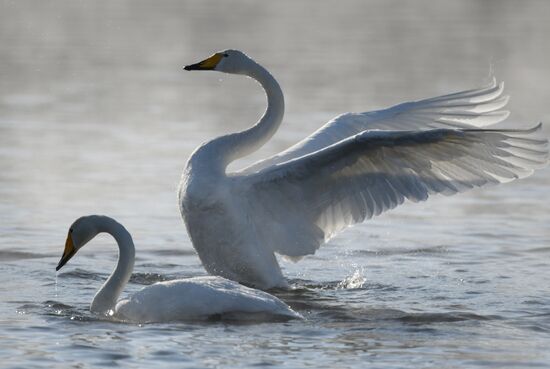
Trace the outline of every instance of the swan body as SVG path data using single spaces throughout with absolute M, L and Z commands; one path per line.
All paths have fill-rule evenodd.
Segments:
M 185 70 L 209 70 L 249 76 L 261 84 L 267 95 L 267 108 L 261 119 L 249 129 L 219 137 L 200 146 L 191 156 L 183 173 L 178 193 L 181 213 L 194 246 L 207 272 L 264 289 L 287 286 L 274 253 L 297 260 L 316 251 L 321 245 L 342 229 L 380 214 L 401 204 L 407 199 L 414 202 L 426 200 L 432 194 L 450 195 L 478 187 L 506 182 L 527 176 L 548 163 L 548 140 L 540 135 L 541 125 L 526 130 L 518 129 L 507 130 L 484 128 L 506 118 L 509 112 L 501 110 L 509 99 L 503 95 L 503 84 L 492 83 L 485 87 L 397 105 L 387 109 L 362 113 L 348 113 L 340 115 L 300 142 L 286 150 L 237 172 L 227 173 L 228 164 L 255 151 L 270 139 L 281 123 L 284 111 L 284 98 L 280 86 L 267 70 L 240 51 L 226 49 L 201 62 L 186 66 Z
M 277 316 L 289 318 L 300 318 L 299 314 L 290 309 L 284 302 L 270 294 L 243 286 L 235 282 L 216 276 L 204 276 L 156 283 L 137 292 L 128 298 L 120 301 L 115 305 L 115 314 L 123 319 L 138 322 L 163 322 L 187 319 L 198 319 L 220 315 L 237 316 L 244 318 L 249 318 L 265 316 Z
M 93 215 L 77 219 L 70 228 L 63 255 L 56 269 L 59 270 L 82 247 L 99 233 L 104 232 L 113 235 L 119 247 L 119 259 L 116 267 L 112 274 L 96 294 L 91 304 L 90 310 L 95 313 L 110 315 L 120 320 L 143 323 L 154 322 L 164 322 L 205 318 L 217 315 L 228 315 L 247 318 L 269 316 L 291 318 L 300 318 L 301 316 L 276 297 L 265 292 L 243 286 L 235 282 L 216 276 L 197 277 L 161 282 L 145 287 L 128 298 L 117 301 L 132 273 L 135 253 L 133 241 L 127 230 L 112 218 Z

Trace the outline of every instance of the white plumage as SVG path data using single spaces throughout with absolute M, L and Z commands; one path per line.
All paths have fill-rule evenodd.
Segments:
M 348 113 L 338 116 L 307 138 L 283 152 L 235 173 L 225 173 L 229 163 L 256 150 L 272 136 L 280 125 L 284 111 L 283 94 L 277 82 L 264 68 L 239 51 L 225 50 L 197 64 L 187 66 L 186 70 L 213 70 L 250 76 L 259 82 L 266 91 L 269 106 L 260 121 L 250 129 L 217 138 L 199 147 L 192 155 L 183 174 L 179 192 L 181 211 L 193 243 L 206 269 L 211 273 L 263 288 L 286 285 L 274 253 L 296 258 L 313 253 L 338 231 L 395 207 L 406 200 L 421 201 L 436 193 L 450 195 L 476 187 L 506 182 L 526 176 L 548 163 L 548 141 L 540 135 L 541 124 L 529 130 L 488 130 L 483 127 L 499 122 L 508 116 L 508 112 L 500 110 L 507 104 L 508 97 L 502 95 L 504 85 L 494 82 L 486 87 L 398 105 L 388 109 L 362 113 Z
M 155 283 L 142 289 L 129 297 L 118 302 L 114 310 L 116 315 L 121 319 L 137 322 L 165 322 L 194 319 L 202 319 L 217 316 L 224 316 L 241 320 L 251 320 L 277 317 L 288 318 L 302 318 L 299 314 L 292 310 L 281 300 L 265 292 L 243 286 L 236 282 L 216 276 L 203 276 Z
M 301 318 L 301 316 L 276 297 L 265 292 L 243 286 L 236 282 L 215 276 L 198 277 L 160 282 L 143 288 L 126 299 L 118 300 L 132 273 L 134 262 L 135 250 L 131 236 L 123 226 L 110 217 L 92 215 L 77 219 L 70 228 L 63 255 L 56 269 L 59 270 L 81 248 L 99 233 L 104 232 L 111 234 L 116 240 L 119 248 L 119 259 L 115 270 L 96 294 L 91 304 L 90 310 L 95 313 L 107 315 L 125 321 L 144 323 L 155 322 L 168 322 L 181 320 L 202 319 L 220 315 L 239 319 L 292 318 Z

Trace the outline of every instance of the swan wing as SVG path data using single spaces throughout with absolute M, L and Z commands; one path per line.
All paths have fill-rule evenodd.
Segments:
M 438 193 L 450 195 L 477 187 L 505 182 L 530 175 L 534 169 L 544 166 L 548 160 L 548 141 L 540 136 L 541 124 L 529 130 L 441 129 L 419 131 L 365 131 L 315 152 L 267 168 L 242 178 L 248 183 L 247 198 L 257 221 L 255 226 L 260 238 L 275 251 L 286 256 L 297 257 L 314 253 L 319 246 L 337 232 L 349 225 L 363 221 L 401 204 L 407 199 L 414 202 L 426 200 L 429 195 Z
M 244 169 L 242 173 L 252 173 L 275 164 L 284 162 L 316 151 L 366 130 L 380 129 L 385 130 L 421 130 L 437 128 L 479 128 L 500 122 L 508 117 L 509 111 L 500 110 L 507 104 L 509 97 L 503 95 L 504 85 L 493 79 L 491 83 L 484 87 L 416 101 L 402 103 L 386 109 L 360 113 L 346 113 L 336 117 L 311 135 L 285 151 L 264 160 L 259 161 Z

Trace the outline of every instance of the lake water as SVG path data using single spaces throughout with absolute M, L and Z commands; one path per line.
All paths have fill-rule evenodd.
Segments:
M 248 79 L 214 73 L 184 73 L 181 67 L 225 48 L 240 48 L 271 70 L 285 90 L 288 114 L 273 141 L 241 165 L 288 147 L 340 112 L 368 110 L 481 85 L 494 73 L 512 95 L 510 125 L 524 126 L 550 120 L 550 68 L 550 1 L 295 2 L 211 1 L 86 1 L 0 1 L 0 296 L 0 368 L 102 368 L 106 367 L 209 368 L 270 366 L 292 368 L 399 368 L 550 367 L 550 320 L 550 171 L 547 167 L 526 180 L 448 198 L 436 197 L 423 204 L 409 204 L 348 230 L 299 263 L 280 261 L 295 290 L 275 293 L 306 317 L 304 321 L 240 324 L 228 321 L 139 325 L 115 323 L 99 319 L 87 312 L 92 296 L 117 261 L 114 240 L 102 235 L 79 253 L 57 277 L 54 270 L 62 251 L 68 226 L 80 215 L 98 213 L 115 217 L 133 233 L 137 251 L 136 269 L 127 293 L 159 280 L 205 274 L 181 221 L 176 200 L 176 186 L 187 157 L 198 144 L 215 136 L 252 125 L 265 107 L 261 89 Z

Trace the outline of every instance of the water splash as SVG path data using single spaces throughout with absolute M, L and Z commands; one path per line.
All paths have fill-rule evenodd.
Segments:
M 360 269 L 356 269 L 352 275 L 346 278 L 342 281 L 338 283 L 337 288 L 338 289 L 357 289 L 361 288 L 365 285 L 366 281 L 366 277 L 364 275 L 363 270 L 361 267 Z

